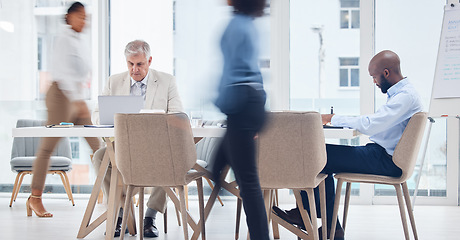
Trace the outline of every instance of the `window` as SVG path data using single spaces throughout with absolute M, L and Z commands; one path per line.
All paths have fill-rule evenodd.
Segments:
M 340 28 L 345 29 L 359 29 L 360 27 L 360 9 L 359 11 L 360 4 L 359 0 L 341 0 L 340 17 Z
M 336 13 L 343 8 L 343 2 L 332 1 L 290 0 L 290 109 L 302 111 L 317 111 L 321 113 L 326 113 L 330 111 L 330 107 L 334 106 L 335 113 L 343 115 L 360 115 L 359 72 L 359 58 L 342 56 L 360 56 L 360 28 L 355 31 L 344 31 L 337 25 L 338 17 Z M 358 5 L 345 5 L 348 7 L 352 6 L 358 9 Z M 349 91 L 342 91 L 346 87 Z
M 339 72 L 340 70 L 340 87 L 359 87 L 359 58 L 339 58 L 340 67 Z
M 71 152 L 72 160 L 78 160 L 80 157 L 80 145 L 79 138 L 75 137 L 70 137 L 71 148 Z
M 340 139 L 339 142 L 340 145 L 347 145 L 354 146 L 358 146 L 360 145 L 358 136 L 357 138 L 349 139 Z
M 44 99 L 50 82 L 49 71 L 50 67 L 49 60 L 51 54 L 54 38 L 64 26 L 64 17 L 67 7 L 74 1 L 58 0 L 42 0 L 30 1 L 0 0 L 0 72 L 3 72 L 0 76 L 0 113 L 3 117 L 0 121 L 0 155 L 1 159 L 10 159 L 12 142 L 11 133 L 11 128 L 15 126 L 17 119 L 47 119 L 47 112 Z M 97 17 L 99 5 L 94 1 L 82 0 L 87 14 L 87 25 L 83 33 L 85 39 L 92 58 L 92 75 L 88 77 L 88 83 L 86 87 L 87 98 L 90 99 L 90 89 L 96 87 L 99 73 L 97 48 L 98 40 L 98 24 Z M 94 182 L 95 177 L 92 170 L 87 166 L 91 165 L 90 158 L 91 151 L 86 143 L 72 142 L 73 157 L 78 156 L 73 163 L 73 169 L 69 174 L 72 184 L 85 185 Z M 10 161 L 1 161 L 0 188 L 12 185 L 15 175 L 10 169 Z M 54 193 L 64 193 L 59 175 L 48 175 L 46 182 L 47 188 L 44 192 L 50 191 Z M 24 185 L 26 190 L 31 178 L 24 177 Z M 7 192 L 12 188 L 5 187 Z M 80 163 L 84 168 L 79 168 Z M 90 108 L 93 104 L 88 104 Z
M 323 1 L 290 0 L 290 7 L 290 109 L 301 111 L 317 111 L 321 113 L 329 113 L 332 105 L 336 114 L 347 115 L 360 115 L 360 96 L 358 87 L 350 88 L 353 83 L 359 85 L 359 58 L 344 58 L 340 56 L 360 56 L 360 31 L 344 31 L 337 25 L 338 17 L 336 13 L 342 8 L 339 2 Z M 359 145 L 359 138 L 349 139 L 326 139 L 326 143 L 332 144 Z M 352 184 L 352 195 L 360 195 L 360 184 Z M 351 91 L 345 91 L 337 84 L 346 78 L 346 86 Z
M 421 98 L 425 111 L 429 108 L 430 101 L 439 43 L 445 0 L 426 1 L 422 4 L 414 4 L 409 0 L 377 0 L 375 7 L 375 53 L 386 49 L 390 49 L 398 54 L 401 60 L 401 72 L 415 87 Z M 418 193 L 419 196 L 449 197 L 447 177 L 449 169 L 448 165 L 446 135 L 448 130 L 446 120 L 437 118 L 432 127 Z M 379 88 L 375 88 L 375 110 L 385 103 L 387 98 L 387 94 L 382 94 Z M 416 179 L 420 172 L 420 158 L 412 176 L 407 182 L 410 193 L 414 190 Z M 395 194 L 394 189 L 389 189 L 381 185 L 375 185 L 375 195 L 383 196 Z M 409 11 L 412 19 L 418 19 L 418 26 L 424 27 L 415 27 L 407 21 L 402 21 Z M 403 36 L 399 34 L 403 34 L 404 38 L 395 38 L 392 36 Z M 412 48 L 406 48 L 407 44 L 412 44 Z M 423 201 L 420 197 L 416 202 Z M 398 8 L 393 7 L 398 4 Z
M 204 0 L 176 0 L 174 20 L 175 25 L 174 40 L 174 70 L 181 99 L 186 112 L 197 111 L 201 111 L 204 119 L 217 120 L 226 117 L 214 106 L 213 102 L 217 94 L 216 90 L 221 76 L 222 68 L 222 56 L 220 46 L 220 40 L 223 32 L 228 22 L 232 16 L 232 8 L 226 5 L 226 1 Z M 270 9 L 266 8 L 264 16 L 255 19 L 254 22 L 258 31 L 259 39 L 259 59 L 260 69 L 263 77 L 265 90 L 269 91 L 270 83 Z

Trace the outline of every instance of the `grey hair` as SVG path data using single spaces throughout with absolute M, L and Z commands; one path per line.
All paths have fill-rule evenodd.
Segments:
M 142 40 L 135 40 L 128 43 L 125 48 L 125 52 L 124 53 L 126 58 L 128 58 L 130 56 L 139 54 L 143 53 L 147 60 L 151 56 L 150 53 L 150 47 L 148 43 Z

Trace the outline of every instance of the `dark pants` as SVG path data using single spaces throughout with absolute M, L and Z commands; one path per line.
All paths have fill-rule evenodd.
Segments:
M 327 163 L 321 173 L 329 174 L 325 181 L 326 195 L 326 204 L 327 222 L 328 230 L 331 226 L 335 196 L 335 188 L 333 174 L 336 173 L 358 173 L 379 175 L 397 177 L 401 176 L 402 172 L 394 163 L 391 156 L 387 154 L 384 148 L 377 144 L 373 143 L 370 143 L 365 146 L 350 146 L 326 144 L 327 159 Z M 317 209 L 317 214 L 319 218 L 321 215 L 319 209 L 319 191 L 317 187 L 315 190 L 315 198 Z M 303 204 L 308 211 L 309 209 L 307 194 L 302 192 L 302 196 Z M 337 229 L 341 227 L 339 221 L 337 221 Z
M 244 210 L 247 218 L 246 219 L 251 239 L 256 240 L 269 240 L 269 235 L 268 226 L 262 191 L 260 185 L 256 160 L 255 155 L 255 143 L 254 138 L 256 134 L 262 127 L 265 120 L 265 112 L 264 108 L 265 100 L 265 95 L 264 91 L 257 91 L 248 86 L 240 86 L 241 90 L 241 94 L 247 94 L 247 102 L 243 106 L 241 110 L 236 113 L 227 115 L 227 130 L 217 153 L 213 167 L 213 172 L 215 179 L 220 179 L 220 172 L 226 164 L 230 165 L 235 175 L 239 188 L 243 203 Z

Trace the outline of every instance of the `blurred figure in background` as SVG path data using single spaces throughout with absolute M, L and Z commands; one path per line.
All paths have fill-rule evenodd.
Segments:
M 218 188 L 221 171 L 225 165 L 229 164 L 233 170 L 239 187 L 247 220 L 246 218 L 251 240 L 268 240 L 269 236 L 266 212 L 264 206 L 263 196 L 260 185 L 255 155 L 255 143 L 254 138 L 265 122 L 265 108 L 266 95 L 263 86 L 263 81 L 258 64 L 258 40 L 257 31 L 253 22 L 254 18 L 262 16 L 266 0 L 228 0 L 228 5 L 233 6 L 234 14 L 221 39 L 221 47 L 224 59 L 223 74 L 219 86 L 219 95 L 215 103 L 220 110 L 227 115 L 227 130 L 215 158 L 213 172 Z
M 46 104 L 48 112 L 48 117 L 47 124 L 60 124 L 60 122 L 72 122 L 77 125 L 91 125 L 91 116 L 87 106 L 84 101 L 83 86 L 90 71 L 88 61 L 89 57 L 83 54 L 87 52 L 80 35 L 86 23 L 86 14 L 84 5 L 79 2 L 74 2 L 69 8 L 65 17 L 67 27 L 55 41 L 52 58 L 52 75 L 53 81 L 46 95 Z M 60 138 L 56 137 L 42 139 L 33 168 L 33 177 L 31 185 L 31 194 L 26 203 L 27 211 L 27 215 L 31 216 L 33 210 L 38 217 L 52 217 L 53 215 L 46 210 L 42 203 L 41 197 L 43 192 L 46 176 L 49 166 L 50 157 L 56 146 Z M 94 153 L 100 145 L 98 138 L 86 138 L 86 139 Z

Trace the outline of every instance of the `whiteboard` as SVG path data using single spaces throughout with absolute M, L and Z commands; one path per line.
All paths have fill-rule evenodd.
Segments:
M 444 115 L 455 116 L 460 115 L 460 4 L 454 5 L 446 5 L 444 9 L 444 18 L 442 24 L 441 38 L 439 40 L 438 56 L 437 58 L 430 105 L 429 115 L 433 117 L 438 117 Z
M 430 104 L 429 115 L 433 117 L 437 117 L 443 115 L 455 116 L 460 115 L 460 4 L 451 5 L 446 5 L 444 11 L 444 15 L 440 40 L 439 44 L 437 60 Z

